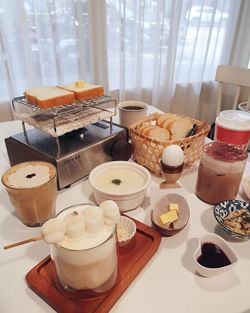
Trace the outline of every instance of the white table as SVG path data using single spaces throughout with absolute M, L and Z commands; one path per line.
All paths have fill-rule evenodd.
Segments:
M 159 191 L 159 183 L 163 180 L 158 177 L 152 175 L 152 183 L 145 201 L 145 205 L 129 212 L 128 215 L 150 225 L 150 212 L 154 205 L 161 195 L 172 192 L 176 192 L 186 197 L 189 204 L 191 213 L 188 225 L 179 233 L 172 237 L 164 237 L 157 252 L 113 307 L 111 313 L 126 313 L 131 312 L 150 313 L 155 312 L 160 313 L 173 312 L 181 313 L 185 312 L 196 313 L 204 312 L 249 313 L 250 309 L 250 241 L 241 241 L 235 240 L 224 233 L 214 219 L 211 206 L 200 201 L 195 194 L 195 186 L 198 164 L 195 164 L 190 170 L 183 173 L 180 182 L 183 188 L 179 189 Z M 25 279 L 26 273 L 49 254 L 49 247 L 44 241 L 40 241 L 7 250 L 0 249 L 0 313 L 30 312 L 34 313 L 55 312 L 51 307 L 31 290 L 27 285 Z M 239 262 L 234 269 L 214 278 L 204 278 L 195 273 L 193 258 L 193 254 L 197 246 L 199 237 L 206 232 L 214 232 L 220 235 L 232 245 L 239 257 Z M 40 233 L 40 228 L 29 228 L 25 226 L 18 220 L 10 203 L 5 188 L 1 184 L 0 191 L 1 196 L 0 205 L 0 241 L 2 246 L 14 242 L 29 238 Z M 85 202 L 93 198 L 92 191 L 87 179 L 74 184 L 69 188 L 59 192 L 57 203 L 57 212 L 70 205 Z M 0 123 L 0 132 L 1 154 L 0 171 L 1 175 L 9 166 L 4 140 L 8 136 L 22 131 L 21 121 Z M 250 173 L 250 164 L 248 160 L 245 173 Z

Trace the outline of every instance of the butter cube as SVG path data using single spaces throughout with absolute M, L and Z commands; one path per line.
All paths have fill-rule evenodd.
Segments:
M 179 214 L 179 205 L 176 203 L 170 203 L 169 206 L 169 211 L 174 210 Z
M 75 82 L 75 86 L 78 88 L 83 88 L 85 84 L 83 80 L 79 80 Z
M 159 220 L 162 225 L 165 225 L 167 223 L 171 223 L 177 220 L 178 218 L 177 212 L 176 210 L 173 210 L 169 211 L 167 213 L 163 214 L 159 217 Z

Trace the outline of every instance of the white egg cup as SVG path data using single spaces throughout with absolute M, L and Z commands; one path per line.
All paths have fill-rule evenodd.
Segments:
M 161 189 L 175 188 L 179 188 L 181 187 L 177 182 L 181 175 L 183 170 L 184 162 L 184 154 L 182 149 L 179 145 L 173 144 L 172 144 L 163 149 L 162 155 L 161 166 L 162 175 L 165 180 L 160 186 Z

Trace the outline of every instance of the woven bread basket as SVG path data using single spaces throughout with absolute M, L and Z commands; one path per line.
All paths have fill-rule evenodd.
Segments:
M 130 130 L 131 142 L 133 146 L 134 150 L 133 155 L 133 160 L 140 164 L 144 166 L 157 175 L 161 177 L 161 168 L 160 164 L 162 156 L 163 149 L 168 146 L 172 144 L 176 144 L 180 146 L 184 152 L 184 164 L 186 165 L 194 162 L 200 158 L 201 149 L 204 143 L 205 139 L 210 130 L 210 126 L 208 123 L 199 121 L 185 116 L 174 114 L 180 117 L 184 117 L 190 119 L 192 123 L 197 125 L 197 129 L 196 133 L 192 136 L 186 137 L 179 140 L 159 141 L 148 137 L 144 135 L 140 132 L 140 128 L 145 125 L 156 125 L 157 118 L 161 115 L 156 113 L 151 115 L 150 115 L 131 125 Z

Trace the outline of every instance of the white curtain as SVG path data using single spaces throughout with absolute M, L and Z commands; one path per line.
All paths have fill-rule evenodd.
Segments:
M 137 1 L 120 1 L 109 1 L 109 9 L 107 13 L 110 18 L 107 30 L 109 47 L 115 49 L 109 49 L 109 62 L 110 86 L 111 90 L 117 89 L 116 95 L 120 100 L 129 99 L 141 99 L 165 111 L 170 111 L 208 120 L 210 122 L 214 121 L 215 107 L 215 91 L 211 84 L 214 80 L 217 66 L 222 63 L 228 64 L 232 53 L 239 17 L 242 2 L 238 1 L 222 0 L 213 1 L 209 0 L 149 1 L 145 0 Z M 239 40 L 238 45 L 244 44 L 247 39 L 250 43 L 250 38 L 246 36 L 243 40 Z M 249 59 L 250 54 L 249 49 L 246 53 Z M 249 17 L 249 12 L 242 11 Z M 208 86 L 203 86 L 205 81 Z M 238 56 L 238 62 L 242 58 Z
M 165 111 L 171 111 L 197 117 L 205 113 L 200 107 L 202 97 L 203 105 L 207 101 L 200 92 L 207 90 L 214 80 L 217 65 L 221 63 L 248 66 L 250 39 L 243 31 L 250 21 L 250 13 L 249 0 L 236 1 L 231 0 L 103 0 L 0 0 L 0 100 L 21 96 L 26 89 L 35 86 L 56 85 L 81 79 L 104 86 L 107 93 L 112 95 L 119 100 L 132 99 L 145 101 Z M 244 61 L 240 52 L 244 50 Z M 208 82 L 208 88 L 204 87 L 204 82 Z M 241 37 L 237 36 L 240 31 Z

